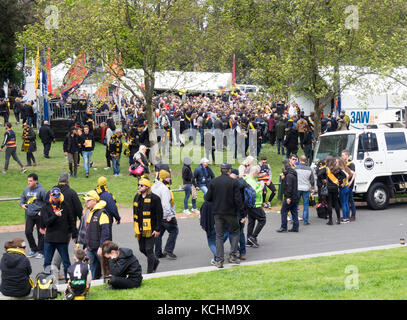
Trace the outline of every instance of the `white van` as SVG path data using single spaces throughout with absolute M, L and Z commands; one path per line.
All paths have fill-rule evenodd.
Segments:
M 314 154 L 313 167 L 315 167 L 319 160 L 323 160 L 329 155 L 336 157 L 340 156 L 341 151 L 345 149 L 349 150 L 356 168 L 356 175 L 354 189 L 353 191 L 355 196 L 360 196 L 367 202 L 369 207 L 373 209 L 383 209 L 388 206 L 390 198 L 395 196 L 395 194 L 403 194 L 407 193 L 407 129 L 401 128 L 381 128 L 375 129 L 353 130 L 332 132 L 321 135 L 317 143 Z

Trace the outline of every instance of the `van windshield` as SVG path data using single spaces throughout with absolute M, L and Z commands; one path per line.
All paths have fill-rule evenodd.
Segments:
M 323 160 L 329 155 L 336 157 L 340 156 L 341 151 L 345 149 L 350 150 L 350 157 L 353 158 L 354 145 L 355 139 L 355 134 L 342 134 L 338 135 L 320 136 L 317 145 L 315 149 L 314 158 L 314 162 L 316 163 L 321 160 Z

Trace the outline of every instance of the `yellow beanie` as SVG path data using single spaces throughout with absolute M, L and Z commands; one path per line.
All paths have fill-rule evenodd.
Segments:
M 159 180 L 162 181 L 165 179 L 170 177 L 170 175 L 168 171 L 164 170 L 160 170 L 159 173 Z
M 103 176 L 102 176 L 98 178 L 98 184 L 99 186 L 103 186 L 107 185 L 107 178 Z
M 147 186 L 149 188 L 151 188 L 151 181 L 149 179 L 145 178 L 142 178 L 139 180 L 139 184 Z

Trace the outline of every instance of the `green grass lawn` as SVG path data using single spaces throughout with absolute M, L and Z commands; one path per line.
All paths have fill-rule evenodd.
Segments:
M 39 175 L 39 182 L 48 190 L 56 184 L 60 173 L 69 171 L 63 152 L 61 140 L 52 145 L 50 155 L 51 159 L 46 159 L 42 156 L 44 148 L 37 134 L 37 151 L 34 155 L 37 161 L 37 167 L 28 167 L 28 171 L 24 174 L 20 174 L 20 169 L 17 163 L 11 158 L 8 173 L 0 176 L 0 198 L 19 197 L 27 185 L 27 175 L 33 172 Z M 83 166 L 83 161 L 81 157 L 81 165 L 78 169 L 78 178 L 71 178 L 71 187 L 78 192 L 86 192 L 96 187 L 98 177 L 102 175 L 107 176 L 109 190 L 116 196 L 119 206 L 125 208 L 131 208 L 134 196 L 137 190 L 137 179 L 128 175 L 128 157 L 121 156 L 121 170 L 122 176 L 113 177 L 113 169 L 107 171 L 103 169 L 106 165 L 105 156 L 105 146 L 97 142 L 92 158 L 98 171 L 91 169 L 89 178 L 85 178 Z M 19 201 L 0 201 L 0 225 L 10 225 L 21 224 L 25 223 L 24 212 L 19 206 Z M 282 167 L 283 155 L 277 155 L 276 146 L 272 147 L 268 144 L 264 144 L 260 156 L 266 155 L 273 172 L 273 182 L 278 183 Z M 178 189 L 182 182 L 181 172 L 182 168 L 182 159 L 184 155 L 188 155 L 188 150 L 201 150 L 187 144 L 185 148 L 176 148 L 173 153 L 181 159 L 180 164 L 171 164 L 172 174 L 172 189 Z M 15 125 L 14 115 L 10 119 L 17 136 L 18 155 L 23 164 L 26 164 L 26 154 L 20 151 L 22 142 L 21 137 L 22 130 L 21 125 Z M 174 192 L 177 212 L 183 212 L 184 192 Z M 219 164 L 223 161 L 219 158 L 223 155 L 225 161 L 227 156 L 217 152 L 215 156 L 217 165 L 211 165 L 216 176 L 220 174 Z M 203 201 L 203 192 L 198 192 L 197 205 L 199 209 Z M 0 168 L 4 168 L 4 150 L 0 155 Z M 278 205 L 277 196 L 273 200 L 272 205 Z M 4 128 L 0 132 L 0 139 L 4 135 Z M 200 164 L 191 164 L 193 170 Z M 205 156 L 203 149 L 199 158 Z M 238 168 L 237 163 L 232 166 Z M 191 209 L 191 198 L 189 204 Z
M 334 256 L 270 263 L 252 266 L 240 266 L 228 269 L 218 270 L 214 267 L 214 272 L 199 273 L 192 275 L 165 277 L 145 280 L 140 288 L 125 290 L 106 290 L 106 286 L 102 286 L 91 288 L 89 299 L 96 300 L 234 300 L 281 300 L 335 300 L 402 300 L 407 299 L 407 280 L 406 247 L 396 249 L 372 251 L 363 253 L 338 255 Z M 349 283 L 353 286 L 346 288 L 345 283 Z M 352 272 L 345 273 L 350 266 Z

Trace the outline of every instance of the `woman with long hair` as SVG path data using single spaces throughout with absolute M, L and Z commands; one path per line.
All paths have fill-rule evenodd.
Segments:
M 335 158 L 331 156 L 327 156 L 325 162 L 327 165 L 318 172 L 318 177 L 323 183 L 327 185 L 328 192 L 327 199 L 328 209 L 328 213 L 329 219 L 327 225 L 333 225 L 332 216 L 332 210 L 334 207 L 337 217 L 336 223 L 339 224 L 341 223 L 340 217 L 339 198 L 339 185 L 343 183 L 343 181 L 346 177 L 345 173 L 337 166 L 337 163 Z
M 336 161 L 337 161 L 337 165 L 346 176 L 342 183 L 339 187 L 339 195 L 340 203 L 342 210 L 342 223 L 346 223 L 350 222 L 349 215 L 350 211 L 349 202 L 350 193 L 351 191 L 349 187 L 349 182 L 351 179 L 353 174 L 351 170 L 347 166 L 345 162 L 342 158 L 338 157 Z

